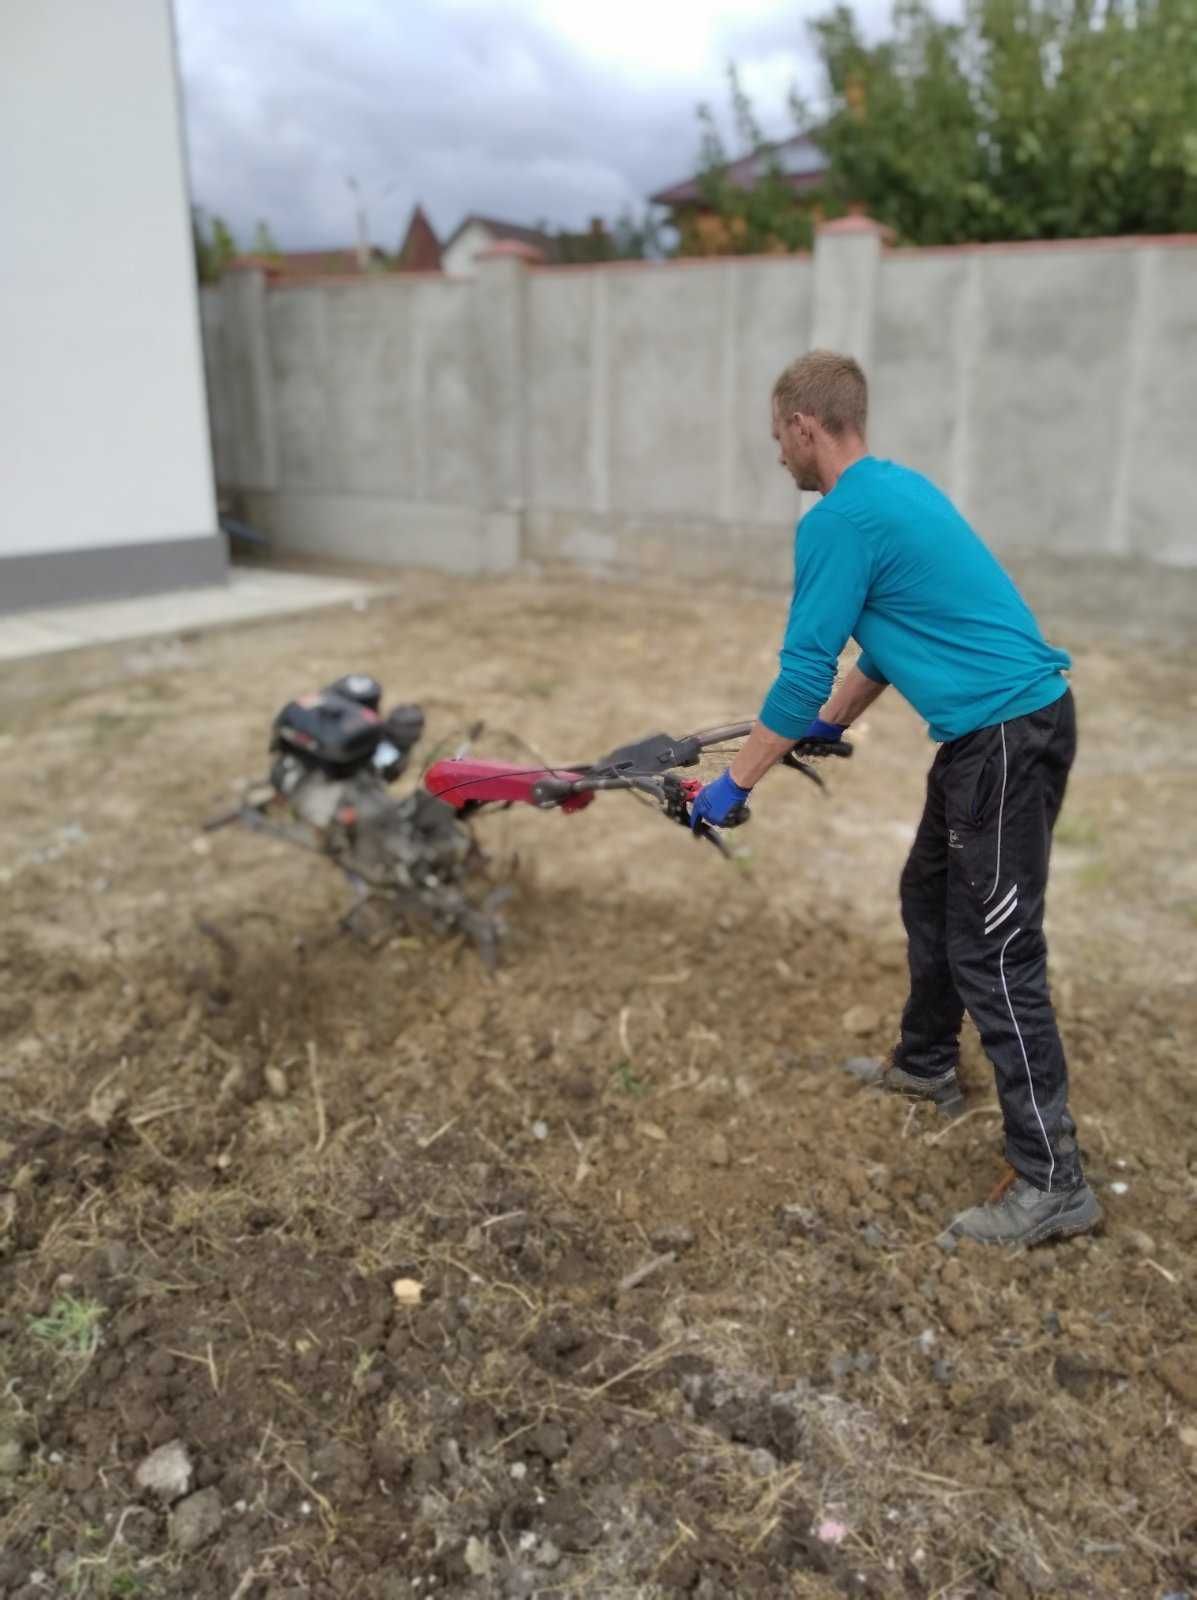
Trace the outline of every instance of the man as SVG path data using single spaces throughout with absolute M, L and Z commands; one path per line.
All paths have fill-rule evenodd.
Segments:
M 1075 717 L 1066 654 L 1049 646 L 1010 578 L 947 498 L 920 474 L 867 454 L 867 385 L 855 360 L 818 349 L 788 365 L 773 388 L 773 430 L 782 462 L 800 489 L 824 496 L 801 520 L 796 543 L 796 578 L 778 674 L 750 736 L 727 770 L 697 795 L 693 815 L 718 826 L 799 738 L 838 739 L 891 682 L 924 718 L 939 747 L 929 773 L 924 812 L 901 881 L 901 908 L 908 941 L 910 984 L 898 1045 L 881 1072 L 883 1088 L 932 1102 L 948 1115 L 962 1107 L 957 1072 L 960 1026 L 967 1009 L 995 1070 L 1011 1173 L 985 1204 L 964 1211 L 950 1226 L 956 1237 L 1023 1245 L 1092 1229 L 1102 1213 L 1082 1173 L 1067 1097 L 1066 1063 L 1048 992 L 1043 916 L 1051 835 L 1075 752 Z M 835 684 L 837 658 L 850 636 L 862 647 L 855 665 Z

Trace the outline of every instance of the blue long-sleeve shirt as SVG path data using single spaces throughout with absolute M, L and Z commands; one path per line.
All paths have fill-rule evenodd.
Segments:
M 799 738 L 831 694 L 839 655 L 851 636 L 861 646 L 858 668 L 877 683 L 891 683 L 928 722 L 931 739 L 943 742 L 1042 708 L 1065 692 L 1069 655 L 1049 645 L 1010 577 L 945 495 L 919 473 L 868 455 L 845 471 L 831 491 L 802 518 L 796 534 L 795 585 L 777 677 L 762 707 L 759 720 L 783 738 Z

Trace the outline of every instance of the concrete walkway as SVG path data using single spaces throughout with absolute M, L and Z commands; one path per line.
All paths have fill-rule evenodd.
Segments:
M 386 585 L 347 578 L 253 568 L 232 567 L 227 584 L 169 592 L 136 599 L 85 603 L 0 616 L 0 661 L 15 660 L 129 639 L 207 629 L 377 597 L 386 592 Z

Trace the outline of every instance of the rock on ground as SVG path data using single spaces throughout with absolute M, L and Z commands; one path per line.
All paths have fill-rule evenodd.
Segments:
M 136 1482 L 139 1488 L 150 1492 L 169 1505 L 185 1496 L 192 1484 L 193 1466 L 185 1444 L 177 1439 L 157 1447 L 141 1464 L 136 1473 Z
M 222 1505 L 219 1493 L 215 1488 L 208 1488 L 190 1495 L 175 1506 L 170 1519 L 170 1535 L 172 1543 L 182 1552 L 191 1552 L 200 1548 L 219 1532 L 222 1520 Z

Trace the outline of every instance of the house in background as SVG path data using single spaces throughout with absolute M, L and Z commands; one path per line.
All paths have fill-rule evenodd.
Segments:
M 302 251 L 274 252 L 268 255 L 248 254 L 237 256 L 231 264 L 236 267 L 258 267 L 272 280 L 290 280 L 336 276 L 351 276 L 386 269 L 386 255 L 379 247 L 370 246 L 364 264 L 357 247 L 336 247 Z
M 442 246 L 421 205 L 414 208 L 402 243 L 393 263 L 394 270 L 414 272 L 442 271 L 453 276 L 471 276 L 477 256 L 499 246 L 523 256 L 530 264 L 547 263 L 557 264 L 598 262 L 616 258 L 618 245 L 600 217 L 592 218 L 587 230 L 576 232 L 560 230 L 553 233 L 476 215 L 467 216 Z
M 766 172 L 770 159 L 776 161 L 789 187 L 796 197 L 809 202 L 812 211 L 817 209 L 819 195 L 829 164 L 814 135 L 808 133 L 797 135 L 769 146 L 767 151 L 757 151 L 728 164 L 727 175 L 730 182 L 745 190 L 751 190 Z M 710 239 L 713 224 L 717 229 L 720 221 L 703 192 L 701 173 L 652 194 L 651 203 L 669 210 L 669 223 L 677 230 L 683 254 L 701 254 L 720 241 Z
M 512 244 L 524 247 L 528 253 L 528 259 L 556 260 L 555 240 L 547 232 L 477 215 L 468 215 L 442 247 L 441 260 L 443 272 L 453 276 L 471 276 L 478 256 L 500 244 Z
M 395 270 L 407 272 L 437 272 L 442 270 L 443 253 L 441 244 L 422 207 L 418 203 L 413 210 L 404 238 L 394 263 Z

